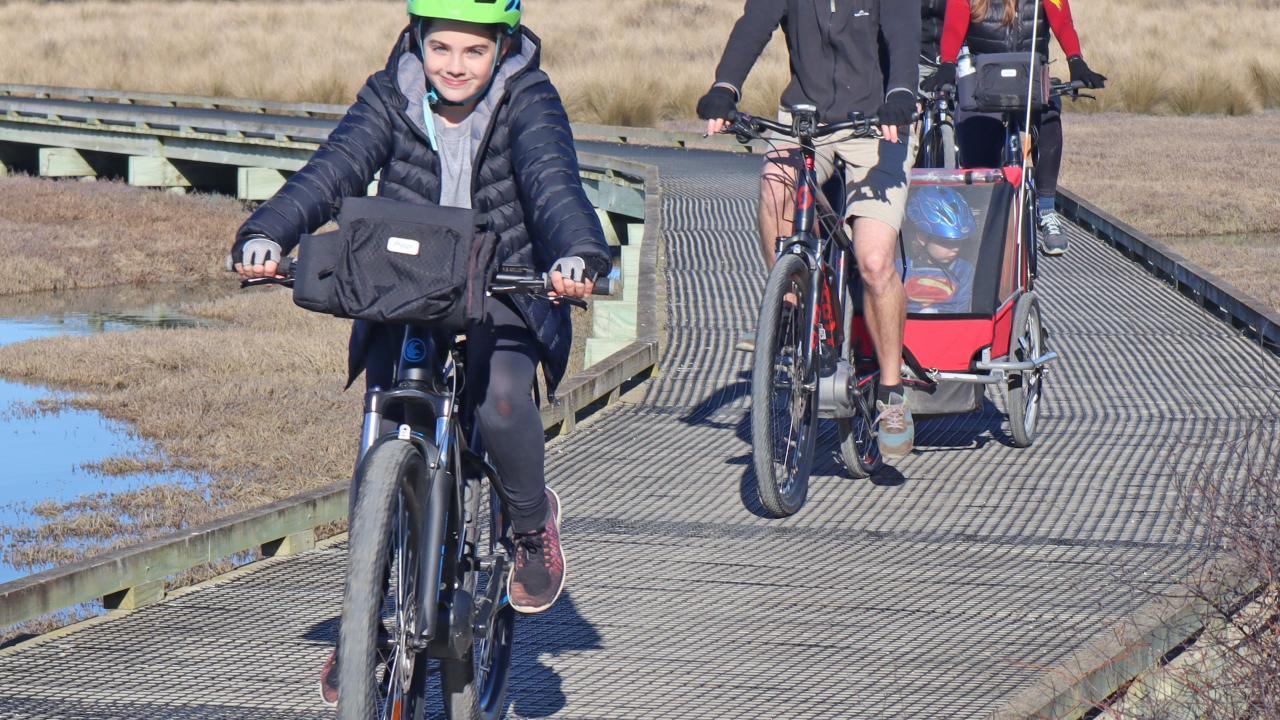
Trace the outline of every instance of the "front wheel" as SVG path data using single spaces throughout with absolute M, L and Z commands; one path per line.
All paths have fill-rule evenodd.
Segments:
M 760 500 L 766 511 L 776 518 L 797 513 L 805 501 L 818 428 L 816 386 L 807 359 L 812 341 L 810 302 L 811 273 L 804 259 L 792 254 L 783 254 L 778 260 L 767 281 L 760 311 L 753 363 L 751 420 L 754 466 Z
M 1007 387 L 1007 403 L 1009 420 L 1014 443 L 1018 447 L 1029 447 L 1036 439 L 1044 369 L 1038 367 L 1010 374 Z M 1044 348 L 1044 333 L 1038 299 L 1034 292 L 1027 292 L 1020 297 L 1015 307 L 1009 353 L 1009 358 L 1014 361 L 1030 361 L 1042 356 Z
M 338 644 L 339 720 L 367 720 L 372 717 L 420 720 L 425 716 L 427 659 L 407 642 L 418 627 L 417 608 L 421 584 L 419 555 L 427 545 L 422 536 L 426 523 L 427 490 L 425 461 L 420 451 L 407 441 L 389 440 L 371 449 L 357 470 L 358 497 L 351 522 L 347 577 Z M 386 625 L 383 619 L 384 604 L 392 611 Z

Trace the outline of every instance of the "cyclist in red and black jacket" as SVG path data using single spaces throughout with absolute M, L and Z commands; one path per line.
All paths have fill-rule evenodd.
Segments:
M 973 57 L 989 53 L 1030 52 L 1034 30 L 1037 53 L 1047 59 L 1050 28 L 1067 57 L 1071 80 L 1082 81 L 1087 88 L 1102 88 L 1106 78 L 1089 67 L 1083 58 L 1067 0 L 947 0 L 938 71 L 925 84 L 925 90 L 936 90 L 944 84 L 955 84 L 956 63 L 962 45 L 967 43 Z M 1067 250 L 1067 242 L 1053 205 L 1063 149 L 1059 99 L 1054 98 L 1047 109 L 1033 115 L 1032 122 L 1037 131 L 1035 172 L 1043 250 L 1048 255 L 1061 255 Z M 966 166 L 991 166 L 999 164 L 1002 130 L 987 118 L 971 116 L 958 118 L 957 138 Z M 1036 12 L 1036 2 L 1041 3 L 1040 12 Z

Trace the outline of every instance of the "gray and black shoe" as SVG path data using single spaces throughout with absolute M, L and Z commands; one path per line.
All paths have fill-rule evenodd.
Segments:
M 1063 229 L 1061 217 L 1055 212 L 1051 211 L 1041 214 L 1039 222 L 1042 252 L 1046 255 L 1053 256 L 1063 255 L 1067 250 L 1068 244 L 1066 235 Z
M 876 401 L 876 408 L 878 415 L 875 421 L 878 426 L 878 442 L 882 457 L 898 459 L 905 457 L 911 453 L 914 443 L 914 420 L 904 393 L 897 392 L 889 395 L 887 399 Z

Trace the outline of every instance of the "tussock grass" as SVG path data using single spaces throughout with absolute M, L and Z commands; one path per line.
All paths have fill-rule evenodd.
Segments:
M 223 196 L 207 195 L 180 196 L 144 190 L 113 182 L 88 183 L 57 181 L 27 177 L 0 179 L 0 254 L 20 262 L 5 263 L 11 268 L 0 272 L 0 296 L 37 291 L 190 280 L 206 280 L 222 277 L 222 262 L 240 221 L 248 214 L 240 202 Z
M 300 101 L 349 103 L 366 77 L 383 66 L 394 35 L 404 24 L 403 3 L 391 0 L 248 0 L 214 3 L 118 0 L 48 3 L 20 0 L 0 5 L 0 26 L 25 29 L 10 34 L 0 53 L 0 77 L 3 81 Z M 1274 0 L 1113 0 L 1072 6 L 1087 58 L 1113 82 L 1095 105 L 1079 103 L 1072 107 L 1084 111 L 1241 114 L 1280 106 L 1280 59 L 1273 47 L 1280 34 L 1280 5 Z M 545 41 L 544 63 L 576 121 L 616 124 L 660 124 L 692 117 L 695 101 L 708 86 L 729 31 L 742 10 L 742 0 L 628 0 L 612 4 L 595 0 L 537 0 L 526 5 L 527 22 Z M 771 115 L 788 77 L 784 44 L 778 32 L 746 84 L 743 108 Z M 1066 77 L 1067 69 L 1055 44 L 1055 73 Z

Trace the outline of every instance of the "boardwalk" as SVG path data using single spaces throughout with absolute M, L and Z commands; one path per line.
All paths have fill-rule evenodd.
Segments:
M 664 195 L 665 342 L 661 376 L 548 447 L 549 478 L 566 500 L 569 593 L 553 611 L 518 623 L 511 718 L 772 718 L 981 717 L 1007 704 L 1060 661 L 1171 581 L 1187 561 L 1199 526 L 1179 511 L 1178 482 L 1202 460 L 1253 430 L 1268 443 L 1278 430 L 1272 398 L 1280 363 L 1097 241 L 1073 229 L 1068 255 L 1041 263 L 1043 304 L 1054 347 L 1065 356 L 1048 378 L 1041 441 L 1029 450 L 1010 447 L 996 397 L 981 413 L 924 424 L 917 453 L 874 482 L 849 480 L 834 457 L 834 425 L 827 424 L 809 504 L 795 517 L 780 521 L 761 518 L 752 494 L 747 437 L 748 356 L 731 350 L 738 333 L 749 328 L 763 283 L 753 237 L 755 159 L 716 154 L 613 149 L 660 165 Z M 344 554 L 340 545 L 263 566 L 128 615 L 0 653 L 0 718 L 327 718 L 313 684 L 337 628 Z M 1220 483 L 1230 487 L 1239 471 L 1221 469 Z

